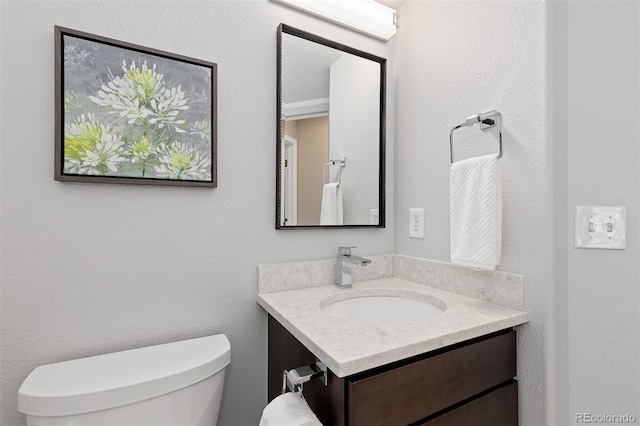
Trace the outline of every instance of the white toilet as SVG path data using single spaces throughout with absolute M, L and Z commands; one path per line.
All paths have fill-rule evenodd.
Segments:
M 216 425 L 222 394 L 226 367 L 230 361 L 230 343 L 225 335 L 220 334 L 206 337 L 41 366 L 32 371 L 18 391 L 18 410 L 25 414 L 28 426 L 62 426 L 181 425 Z

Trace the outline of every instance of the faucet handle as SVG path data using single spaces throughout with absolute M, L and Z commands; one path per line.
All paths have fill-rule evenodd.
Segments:
M 351 249 L 354 248 L 358 248 L 355 246 L 339 246 L 338 249 L 338 254 L 341 255 L 346 256 L 350 256 L 351 254 Z

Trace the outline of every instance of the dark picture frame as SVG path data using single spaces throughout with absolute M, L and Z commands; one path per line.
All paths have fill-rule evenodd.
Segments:
M 67 28 L 55 26 L 55 181 L 70 182 L 203 187 L 217 188 L 217 64 Z

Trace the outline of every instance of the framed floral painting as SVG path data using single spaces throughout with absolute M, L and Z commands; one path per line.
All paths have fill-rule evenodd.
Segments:
M 55 31 L 56 89 L 55 180 L 62 181 L 216 187 L 216 147 L 217 125 L 216 96 L 217 68 L 216 64 L 56 26 Z

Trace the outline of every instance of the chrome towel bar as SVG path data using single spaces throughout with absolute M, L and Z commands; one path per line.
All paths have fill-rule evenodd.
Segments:
M 341 159 L 333 159 L 324 164 L 323 173 L 323 184 L 329 183 L 330 177 L 330 167 L 334 165 L 339 165 L 338 174 L 338 184 L 342 183 L 341 182 L 341 178 L 342 170 L 346 165 L 346 156 Z
M 450 151 L 451 165 L 454 161 L 453 135 L 454 131 L 462 127 L 470 127 L 475 124 L 479 124 L 480 129 L 483 130 L 497 126 L 499 135 L 499 152 L 496 158 L 501 158 L 503 154 L 502 131 L 502 114 L 495 110 L 491 111 L 477 114 L 466 119 L 464 123 L 458 125 L 452 128 L 450 132 Z

